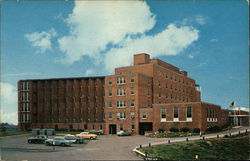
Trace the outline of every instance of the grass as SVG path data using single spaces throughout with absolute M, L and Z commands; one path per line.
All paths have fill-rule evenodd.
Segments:
M 145 153 L 147 152 L 149 158 L 157 158 L 163 160 L 191 160 L 195 159 L 195 155 L 199 155 L 199 160 L 248 160 L 249 158 L 250 151 L 249 140 L 250 139 L 249 134 L 248 136 L 244 136 L 231 138 L 223 138 L 215 139 L 201 140 L 186 142 L 176 143 L 170 144 L 156 145 L 158 146 L 145 147 L 139 150 Z
M 0 137 L 10 136 L 17 135 L 27 134 L 31 134 L 31 131 L 13 131 L 7 130 L 4 134 L 1 130 L 0 135 Z

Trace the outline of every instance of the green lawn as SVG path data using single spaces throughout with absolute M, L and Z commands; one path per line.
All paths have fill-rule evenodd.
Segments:
M 152 158 L 156 158 L 164 160 L 190 160 L 195 159 L 195 155 L 198 155 L 200 160 L 248 160 L 249 158 L 250 150 L 249 135 L 247 136 L 232 138 L 225 138 L 215 139 L 201 140 L 186 142 L 167 144 L 160 145 L 148 147 L 145 147 L 139 150 L 143 151 L 148 153 L 148 157 Z
M 1 130 L 0 135 L 0 137 L 10 136 L 15 135 L 29 134 L 31 134 L 31 131 L 11 131 L 7 130 L 4 134 Z

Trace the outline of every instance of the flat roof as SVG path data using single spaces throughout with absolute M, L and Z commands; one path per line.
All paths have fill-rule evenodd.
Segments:
M 103 79 L 106 77 L 104 76 L 92 76 L 90 77 L 68 77 L 64 78 L 66 77 L 62 78 L 46 78 L 42 79 L 44 78 L 40 79 L 24 79 L 18 81 L 38 81 L 53 80 L 66 80 L 81 79 L 97 79 L 95 78 Z

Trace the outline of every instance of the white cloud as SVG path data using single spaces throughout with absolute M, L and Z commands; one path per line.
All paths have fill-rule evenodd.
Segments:
M 92 69 L 87 69 L 85 73 L 85 76 L 90 76 L 94 74 L 96 72 Z
M 202 15 L 195 15 L 195 16 L 184 18 L 181 22 L 177 21 L 176 23 L 178 24 L 185 25 L 191 25 L 195 24 L 202 25 L 206 24 L 208 20 L 208 18 Z
M 203 25 L 207 23 L 207 18 L 205 18 L 205 17 L 200 15 L 196 15 L 194 19 L 195 19 L 196 23 L 200 24 L 198 25 Z
M 60 61 L 66 63 L 72 63 L 79 60 L 83 56 L 88 56 L 92 58 L 97 62 L 100 62 L 101 56 L 100 52 L 105 51 L 108 44 L 117 44 L 122 41 L 123 41 L 126 36 L 136 35 L 139 34 L 143 34 L 153 28 L 156 22 L 155 17 L 150 11 L 149 6 L 147 6 L 146 2 L 140 1 L 76 1 L 73 11 L 65 21 L 68 25 L 70 29 L 70 34 L 59 39 L 58 41 L 60 50 L 67 55 Z
M 4 74 L 2 75 L 9 76 L 29 76 L 32 75 L 30 76 L 39 75 L 42 73 L 12 73 L 8 74 Z
M 11 84 L 3 82 L 0 82 L 0 94 L 1 104 L 0 102 L 1 110 L 1 122 L 6 122 L 10 123 L 17 124 L 17 109 L 18 111 L 17 102 L 17 92 L 16 87 Z
M 177 27 L 173 24 L 169 24 L 166 29 L 159 33 L 153 36 L 143 36 L 137 39 L 128 40 L 128 41 L 124 43 L 122 47 L 118 48 L 114 48 L 109 51 L 106 55 L 105 60 L 105 67 L 107 71 L 114 70 L 112 69 L 119 66 L 123 66 L 130 65 L 131 62 L 132 63 L 133 54 L 140 53 L 148 53 L 152 56 L 150 57 L 155 57 L 165 55 L 176 55 L 182 51 L 186 48 L 192 43 L 197 40 L 199 36 L 198 34 L 198 30 L 195 29 L 187 26 Z
M 194 55 L 190 54 L 189 53 L 188 58 L 193 59 L 194 57 Z
M 91 58 L 96 65 L 100 64 L 106 66 L 103 69 L 109 72 L 113 71 L 115 67 L 130 65 L 132 62 L 132 55 L 138 53 L 149 53 L 153 57 L 168 55 L 174 55 L 178 54 L 199 38 L 199 31 L 187 24 L 183 24 L 179 25 L 175 24 L 170 24 L 160 32 L 150 36 L 147 32 L 153 29 L 156 23 L 155 15 L 151 12 L 149 7 L 145 1 L 107 1 L 103 2 L 99 1 L 76 1 L 72 12 L 65 21 L 69 28 L 69 34 L 58 39 L 59 49 L 66 55 L 62 58 L 56 61 L 66 64 L 70 64 L 80 60 L 84 56 Z M 196 16 L 187 19 L 187 22 L 191 20 L 200 24 L 204 24 L 206 20 L 202 21 L 202 16 Z M 92 71 L 86 71 L 85 75 L 89 75 Z
M 47 32 L 44 31 L 39 33 L 40 32 L 29 33 L 31 34 L 25 34 L 24 36 L 27 40 L 31 42 L 31 45 L 38 48 L 39 49 L 38 52 L 43 53 L 47 51 L 47 50 L 51 50 L 51 39 L 57 35 L 56 31 L 53 28 L 51 29 Z
M 208 41 L 212 42 L 218 42 L 218 40 L 216 39 L 212 39 Z

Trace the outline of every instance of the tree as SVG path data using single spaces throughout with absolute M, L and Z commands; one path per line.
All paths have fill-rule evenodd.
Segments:
M 1 132 L 3 133 L 4 136 L 6 133 L 7 129 L 4 123 L 1 123 L 0 130 L 1 128 Z

